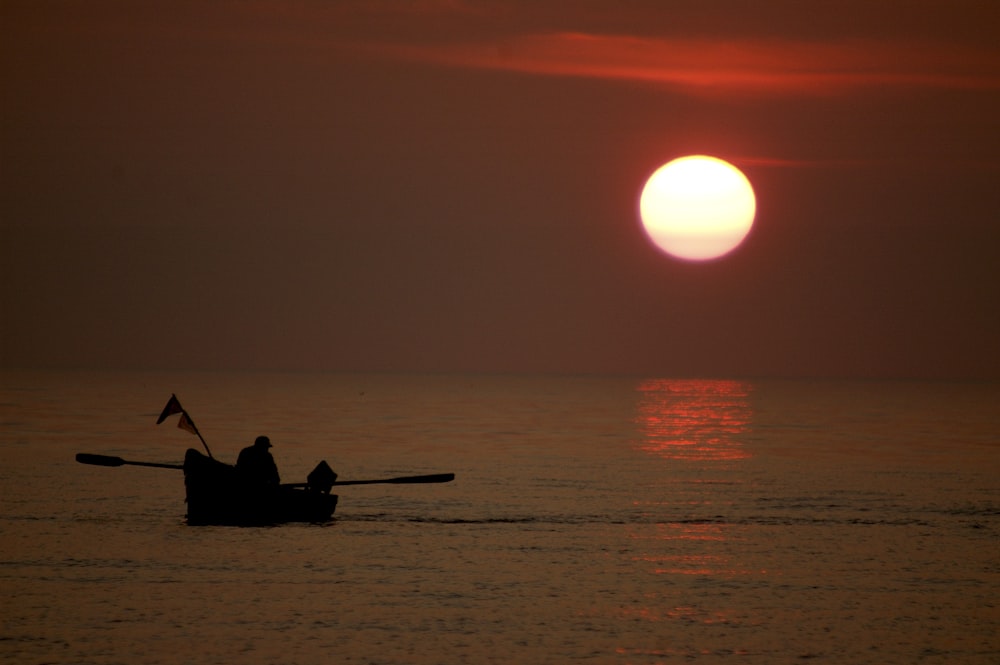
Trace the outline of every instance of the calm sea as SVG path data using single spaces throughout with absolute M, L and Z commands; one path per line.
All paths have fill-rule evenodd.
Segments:
M 1000 386 L 994 384 L 767 382 L 542 377 L 8 372 L 0 376 L 0 661 L 7 663 L 246 663 L 737 663 L 1000 663 Z M 270 435 L 283 480 L 296 483 L 324 458 L 346 481 L 454 471 L 453 484 L 343 486 L 334 523 L 263 528 L 186 527 L 181 471 L 130 466 L 109 468 L 76 464 L 77 451 L 113 455 L 136 461 L 177 462 L 200 441 L 171 421 L 156 427 L 156 415 L 175 391 L 217 458 L 231 460 L 260 433 Z

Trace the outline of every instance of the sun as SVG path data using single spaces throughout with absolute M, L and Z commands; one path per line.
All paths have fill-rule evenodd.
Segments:
M 756 201 L 752 186 L 744 174 L 732 164 L 714 157 L 694 155 L 675 159 L 656 170 L 648 179 L 641 194 L 639 208 L 641 220 L 646 233 L 655 245 L 671 256 L 692 261 L 702 261 L 717 258 L 730 252 L 742 242 L 751 229 L 756 211 Z

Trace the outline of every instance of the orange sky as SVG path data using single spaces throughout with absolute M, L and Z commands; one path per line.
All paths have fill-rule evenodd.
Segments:
M 1000 260 L 1000 160 L 1000 6 L 981 2 L 781 1 L 460 2 L 95 2 L 4 2 L 0 7 L 0 63 L 5 91 L 0 136 L 0 367 L 51 367 L 619 373 L 680 377 L 822 376 L 1000 378 Z M 744 245 L 726 259 L 697 265 L 674 261 L 649 246 L 637 219 L 637 200 L 646 177 L 667 160 L 689 153 L 713 154 L 740 166 L 757 188 L 758 221 Z

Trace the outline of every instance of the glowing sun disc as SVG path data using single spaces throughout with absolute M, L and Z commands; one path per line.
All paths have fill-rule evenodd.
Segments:
M 751 183 L 740 170 L 723 160 L 703 155 L 695 155 L 675 159 L 656 170 L 645 183 L 640 199 L 640 216 L 646 233 L 655 245 L 670 255 L 686 260 L 701 261 L 723 256 L 737 247 L 748 234 L 754 221 L 756 202 Z

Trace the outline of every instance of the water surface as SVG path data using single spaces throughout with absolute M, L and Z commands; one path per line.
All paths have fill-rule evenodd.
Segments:
M 735 662 L 926 663 L 995 663 L 1000 661 L 1000 562 L 997 545 L 1000 528 L 1000 387 L 986 384 L 687 381 L 664 379 L 442 376 L 12 372 L 0 376 L 0 446 L 4 453 L 0 523 L 0 661 L 15 663 L 606 663 Z M 323 458 L 346 480 L 454 471 L 456 482 L 438 485 L 344 487 L 334 523 L 264 528 L 189 527 L 184 524 L 183 479 L 177 470 L 88 467 L 73 462 L 75 452 L 94 452 L 143 461 L 178 462 L 199 439 L 155 417 L 175 391 L 217 457 L 230 461 L 259 434 L 269 434 L 284 481 L 298 482 Z

